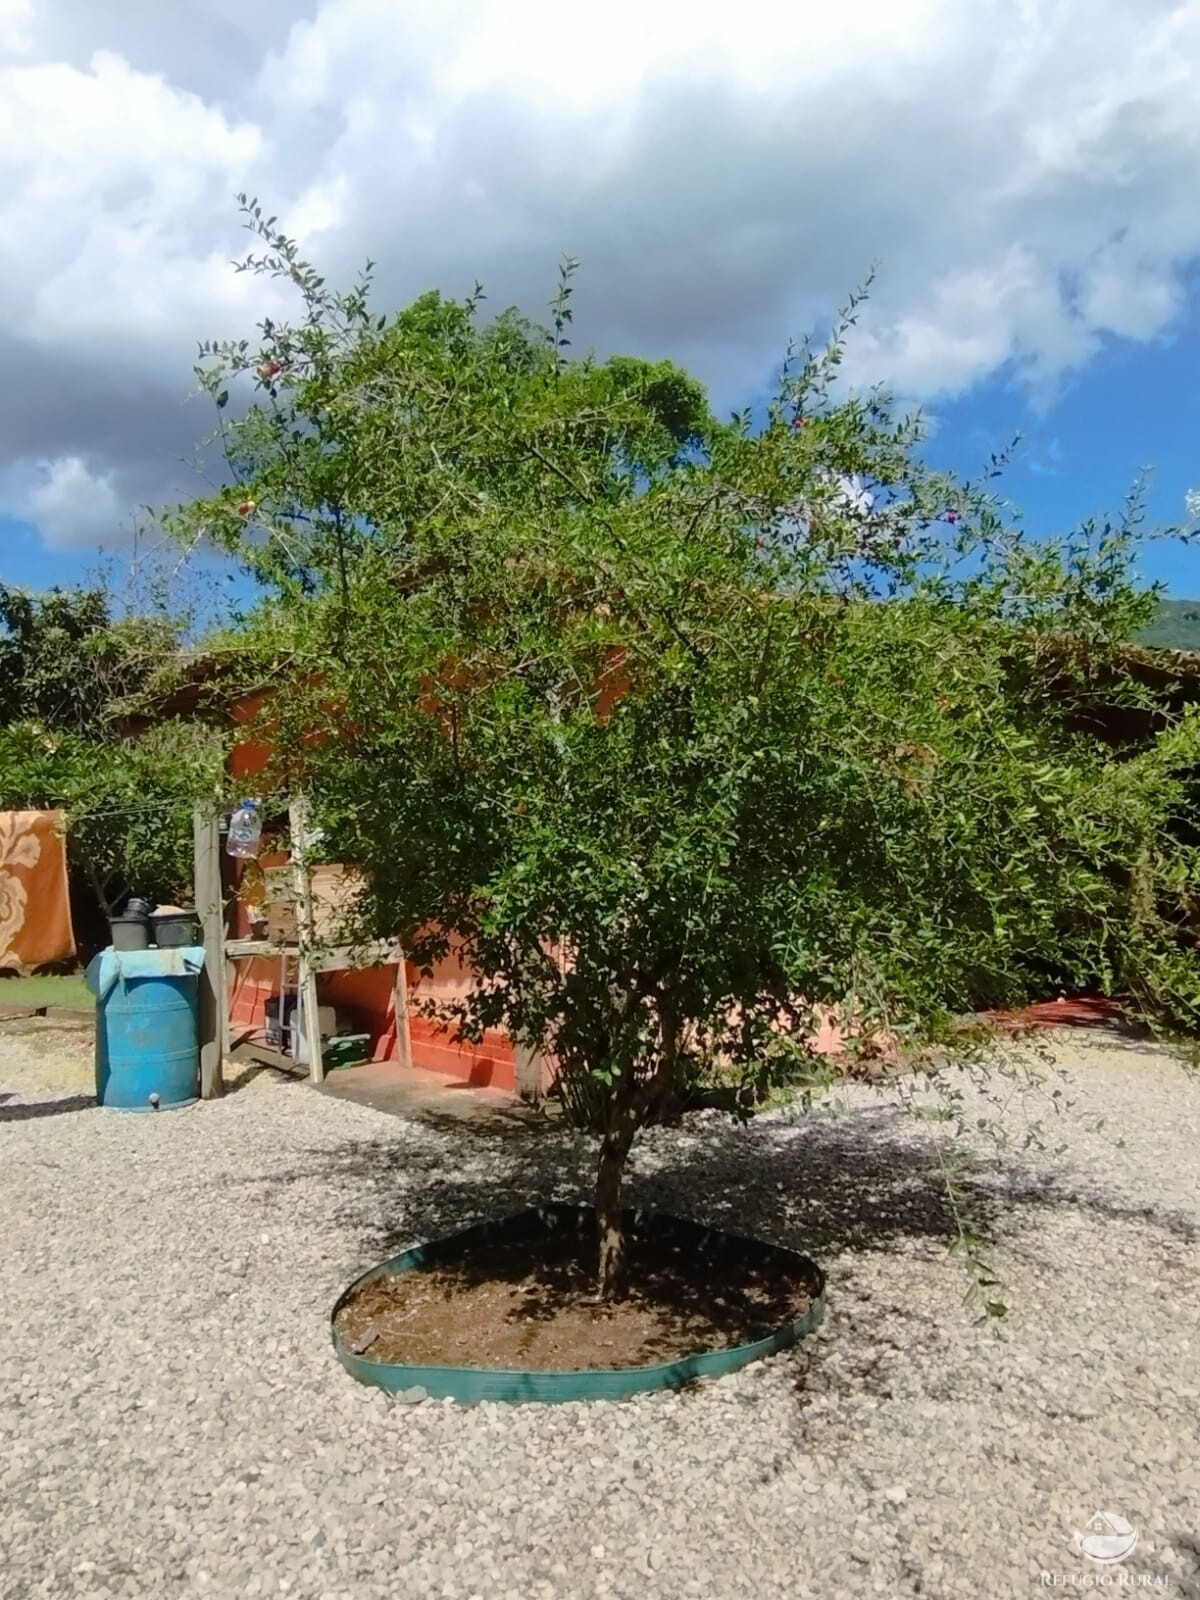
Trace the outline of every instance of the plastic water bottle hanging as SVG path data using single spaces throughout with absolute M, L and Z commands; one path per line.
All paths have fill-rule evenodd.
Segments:
M 226 847 L 228 855 L 240 859 L 254 858 L 258 855 L 262 831 L 262 818 L 257 803 L 250 798 L 242 801 L 231 817 L 227 837 Z

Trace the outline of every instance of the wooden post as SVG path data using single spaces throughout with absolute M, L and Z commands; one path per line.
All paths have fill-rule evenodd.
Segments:
M 406 961 L 402 950 L 397 950 L 397 972 L 394 989 L 394 1009 L 395 1015 L 397 1060 L 406 1068 L 412 1066 L 412 1056 L 406 969 Z
M 542 1096 L 542 1053 L 535 1048 L 519 1043 L 515 1045 L 515 1085 L 517 1094 L 523 1099 L 537 1102 Z
M 220 1097 L 224 1090 L 222 1067 L 228 1048 L 228 1027 L 225 948 L 226 934 L 221 869 L 219 818 L 215 812 L 198 806 L 194 812 L 194 865 L 196 909 L 201 922 L 205 956 L 199 984 L 200 1060 L 200 1095 L 206 1100 Z
M 324 1071 L 317 994 L 311 879 L 302 858 L 308 841 L 306 826 L 306 808 L 302 798 L 289 805 L 289 819 L 294 867 L 294 878 L 297 913 L 298 954 L 303 1020 L 308 1045 L 311 1080 L 315 1083 L 324 1082 Z

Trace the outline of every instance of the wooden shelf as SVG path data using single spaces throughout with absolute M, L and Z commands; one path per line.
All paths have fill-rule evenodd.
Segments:
M 323 929 L 318 914 L 325 902 L 314 907 L 312 873 L 303 866 L 307 835 L 305 802 L 299 797 L 287 806 L 292 861 L 282 863 L 295 911 L 294 923 L 276 921 L 273 938 L 228 938 L 229 875 L 222 846 L 221 820 L 217 811 L 198 805 L 194 812 L 195 898 L 202 922 L 205 962 L 200 1011 L 202 1099 L 212 1099 L 223 1093 L 222 1063 L 230 1054 L 230 1020 L 228 1008 L 229 962 L 253 958 L 298 963 L 294 991 L 304 1019 L 319 1016 L 317 977 L 323 973 L 393 967 L 398 1059 L 411 1065 L 405 957 L 401 945 L 394 940 L 380 940 L 357 946 L 322 947 L 316 931 Z M 273 1065 L 294 1065 L 290 1057 L 268 1045 L 242 1041 L 234 1058 L 250 1054 Z M 318 1084 L 325 1078 L 319 1030 L 314 1030 L 308 1074 Z M 344 869 L 335 866 L 319 871 L 344 876 Z M 291 990 L 292 982 L 285 969 L 284 986 Z
M 403 959 L 401 946 L 391 941 L 376 941 L 363 946 L 335 946 L 317 958 L 314 968 L 317 973 L 349 970 L 397 964 Z M 292 942 L 278 943 L 268 940 L 227 940 L 224 947 L 226 960 L 260 957 L 300 956 L 300 945 Z
M 280 1050 L 263 1042 L 250 1040 L 239 1043 L 231 1052 L 231 1059 L 235 1061 L 251 1060 L 287 1071 L 298 1076 L 310 1074 L 308 1064 L 298 1064 L 289 1053 Z

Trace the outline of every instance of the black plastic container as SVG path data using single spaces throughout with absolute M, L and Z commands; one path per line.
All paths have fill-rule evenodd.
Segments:
M 265 1001 L 265 1041 L 269 1046 L 290 1052 L 291 1048 L 291 1033 L 296 1007 L 296 1002 L 293 996 L 281 997 L 277 994 L 273 994 Z
M 187 911 L 174 913 L 157 914 L 151 919 L 156 945 L 160 948 L 177 948 L 194 945 L 200 942 L 198 918 L 195 912 Z
M 137 951 L 149 949 L 150 944 L 150 927 L 147 917 L 126 915 L 110 918 L 110 926 L 113 949 L 119 951 Z

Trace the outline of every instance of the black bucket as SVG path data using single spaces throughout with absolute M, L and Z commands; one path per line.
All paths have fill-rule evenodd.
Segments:
M 111 917 L 110 922 L 113 949 L 119 951 L 141 951 L 149 948 L 149 924 L 145 916 L 125 916 Z

